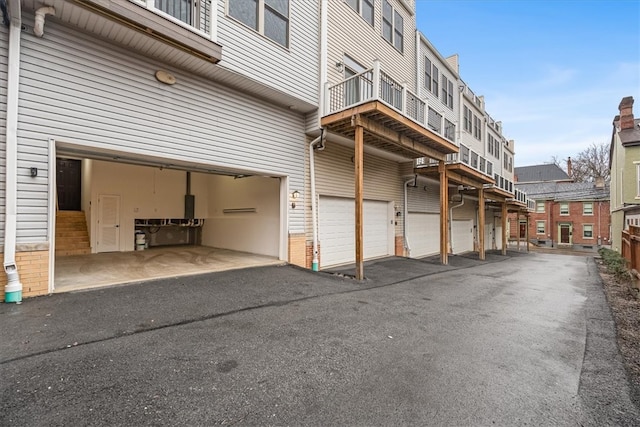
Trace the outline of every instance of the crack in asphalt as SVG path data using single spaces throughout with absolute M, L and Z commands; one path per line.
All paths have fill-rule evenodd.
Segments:
M 477 267 L 479 265 L 470 265 L 472 266 L 454 267 L 448 270 L 432 272 L 392 282 L 369 286 L 361 288 L 316 295 L 281 301 L 276 301 L 237 309 L 225 312 L 213 314 L 157 326 L 150 328 L 131 330 L 133 331 L 125 331 L 120 334 L 74 344 L 40 351 L 0 361 L 0 366 L 19 361 L 31 358 L 73 349 L 79 347 L 105 342 L 121 338 L 157 331 L 174 327 L 178 327 L 192 324 L 229 316 L 244 312 L 261 309 L 285 306 L 291 304 L 329 296 L 342 295 L 394 286 L 423 278 Z M 488 263 L 494 263 L 506 261 L 508 258 L 485 261 Z M 335 276 L 339 275 L 335 273 L 326 273 Z

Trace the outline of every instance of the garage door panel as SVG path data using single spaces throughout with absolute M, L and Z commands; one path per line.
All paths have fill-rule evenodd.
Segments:
M 473 220 L 453 220 L 451 229 L 453 252 L 454 254 L 473 251 Z
M 415 258 L 439 253 L 440 249 L 440 218 L 439 214 L 413 212 L 409 212 L 407 220 L 407 237 L 410 249 L 410 257 Z
M 346 198 L 320 197 L 319 212 L 319 224 L 320 258 L 322 267 L 352 262 L 355 260 L 355 200 Z M 364 259 L 389 255 L 390 242 L 389 237 L 389 231 L 390 223 L 388 202 L 370 201 L 365 200 L 363 204 L 363 242 L 364 248 L 363 253 Z

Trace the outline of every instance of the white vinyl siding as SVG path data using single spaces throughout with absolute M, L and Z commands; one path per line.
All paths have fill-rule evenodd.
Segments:
M 351 159 L 354 154 L 353 148 L 342 146 L 328 140 L 323 151 L 314 152 L 316 192 L 318 197 L 325 196 L 353 198 L 355 193 L 354 174 L 354 165 Z M 364 162 L 364 199 L 371 200 L 394 202 L 395 206 L 402 206 L 403 194 L 403 182 L 399 174 L 399 167 L 398 163 L 365 153 Z M 402 217 L 396 217 L 395 236 L 402 236 Z M 307 216 L 307 239 L 312 240 L 311 216 Z M 310 195 L 310 190 L 307 185 L 307 190 Z M 308 204 L 310 211 L 310 198 Z M 379 171 L 385 171 L 384 175 Z
M 152 77 L 163 65 L 51 22 L 47 24 L 47 37 L 39 39 L 24 32 L 22 48 L 19 141 L 19 165 L 38 168 L 43 177 L 48 175 L 48 138 L 83 145 L 89 150 L 108 149 L 131 153 L 138 156 L 149 156 L 236 170 L 255 171 L 288 176 L 290 189 L 303 189 L 304 177 L 304 120 L 302 116 L 228 89 L 213 82 L 171 69 L 179 83 L 172 86 L 161 84 Z M 19 178 L 19 211 L 34 213 L 19 215 L 18 242 L 30 242 L 47 240 L 47 180 L 35 181 L 25 174 Z M 302 209 L 289 212 L 289 232 L 304 231 L 304 214 Z
M 7 91 L 7 66 L 8 60 L 7 56 L 8 36 L 8 29 L 4 26 L 0 26 L 0 46 L 3 46 L 0 50 L 0 230 L 4 230 L 0 234 L 0 244 L 4 243 L 5 199 L 5 185 L 6 181 L 5 174 L 6 148 L 6 113 Z
M 441 114 L 445 119 L 454 124 L 460 122 L 459 113 L 459 94 L 456 83 L 458 80 L 457 75 L 453 73 L 447 61 L 436 51 L 434 51 L 421 37 L 419 57 L 423 59 L 419 65 L 424 68 L 418 73 L 424 80 L 420 86 L 420 96 L 427 99 L 428 105 L 433 109 Z M 443 91 L 447 92 L 446 96 L 443 100 Z M 447 87 L 442 87 L 443 82 Z M 425 69 L 428 67 L 432 68 L 429 70 Z M 425 81 L 430 78 L 429 82 Z
M 241 24 L 235 19 L 226 15 L 226 1 L 217 1 L 218 36 L 217 40 L 223 47 L 223 59 L 219 65 L 235 71 L 313 104 L 318 104 L 319 59 L 318 37 L 319 15 L 319 8 L 316 2 L 290 0 L 289 5 L 289 41 L 287 49 L 259 33 Z
M 335 84 L 344 79 L 342 71 L 333 65 L 342 62 L 345 54 L 351 57 L 368 69 L 373 67 L 373 61 L 379 58 L 382 70 L 398 81 L 407 82 L 407 89 L 416 92 L 415 49 L 406 48 L 403 54 L 381 36 L 382 32 L 382 1 L 376 0 L 374 4 L 374 23 L 373 27 L 363 19 L 344 1 L 327 1 L 328 13 L 328 79 L 330 84 Z M 393 8 L 402 16 L 405 39 L 405 43 L 409 43 L 408 34 L 415 34 L 415 23 L 411 16 L 398 1 L 391 1 Z

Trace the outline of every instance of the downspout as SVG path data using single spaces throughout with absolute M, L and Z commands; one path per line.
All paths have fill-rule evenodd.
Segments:
M 35 35 L 40 38 L 43 36 L 44 32 L 45 17 L 47 14 L 51 15 L 55 15 L 55 9 L 52 7 L 42 7 L 37 9 L 35 13 L 34 29 L 33 30 Z
M 309 148 L 310 180 L 311 193 L 312 223 L 313 232 L 312 263 L 312 271 L 319 271 L 318 248 L 318 237 L 317 214 L 317 206 L 315 182 L 315 174 L 314 151 L 316 149 L 320 151 L 324 150 L 324 129 L 321 129 L 321 135 L 316 138 L 310 143 Z M 319 143 L 319 146 L 315 146 Z
M 413 183 L 414 188 L 417 184 L 417 174 L 413 178 L 405 182 L 403 186 L 404 194 L 403 230 L 403 235 L 404 247 L 407 257 L 411 256 L 410 255 L 410 246 L 408 241 L 407 232 L 408 205 L 408 197 L 407 186 L 411 183 Z
M 448 223 L 449 229 L 449 245 L 451 253 L 453 253 L 452 234 L 453 209 L 458 208 L 464 205 L 465 201 L 463 196 L 461 193 L 461 201 L 458 205 L 450 206 L 449 211 L 449 225 Z
M 16 245 L 17 211 L 17 141 L 18 109 L 20 61 L 21 15 L 20 1 L 16 0 L 10 3 L 11 19 L 9 29 L 8 64 L 7 73 L 7 100 L 6 125 L 5 208 L 4 257 L 4 268 L 7 278 L 7 283 L 5 287 L 5 303 L 20 303 L 22 299 L 22 292 L 23 286 L 20 280 L 15 259 Z
M 317 124 L 319 128 L 322 115 L 327 111 L 326 105 L 328 101 L 325 87 L 328 82 L 328 0 L 321 0 L 320 9 L 320 56 L 319 95 L 319 110 L 317 116 Z

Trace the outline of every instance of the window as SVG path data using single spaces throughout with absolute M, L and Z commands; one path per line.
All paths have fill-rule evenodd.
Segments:
M 428 112 L 428 124 L 431 129 L 439 133 L 441 132 L 442 120 L 442 115 L 440 114 L 436 111 L 429 107 Z
M 374 9 L 373 0 L 346 0 L 346 2 L 350 7 L 361 15 L 369 24 L 373 26 L 374 22 Z
M 583 215 L 593 215 L 593 202 L 584 202 L 583 205 Z
M 289 0 L 228 0 L 228 14 L 232 17 L 282 46 L 288 47 L 289 43 Z
M 488 136 L 488 141 L 487 148 L 488 154 L 494 155 L 494 142 L 495 138 L 490 134 Z
M 510 155 L 509 157 L 508 164 L 508 171 L 511 172 L 513 171 L 513 159 Z
M 636 173 L 637 189 L 637 193 L 636 197 L 639 197 L 640 199 L 640 164 L 637 164 L 636 167 Z
M 464 106 L 464 117 L 463 124 L 464 130 L 470 133 L 471 133 L 472 129 L 472 122 L 471 115 L 472 115 L 471 111 L 468 107 Z
M 425 56 L 424 61 L 424 86 L 427 90 L 431 91 L 432 84 L 431 83 L 431 67 L 432 65 L 430 60 Z
M 545 211 L 545 202 L 543 201 L 536 201 L 536 213 L 544 213 Z
M 545 225 L 545 221 L 536 221 L 536 233 L 539 234 L 543 235 L 546 234 Z
M 448 106 L 448 107 L 453 108 L 453 85 L 451 81 L 444 75 L 442 75 L 442 102 Z
M 560 202 L 560 215 L 569 215 L 569 206 L 568 202 Z
M 495 142 L 495 150 L 494 154 L 497 159 L 500 159 L 501 153 L 501 147 L 500 140 L 496 139 Z
M 155 0 L 155 8 L 164 12 L 188 24 L 193 25 L 192 18 L 192 9 L 193 11 L 192 2 L 194 0 L 175 0 L 171 1 L 167 0 Z
M 481 121 L 479 117 L 474 114 L 473 117 L 473 134 L 476 139 L 481 140 L 482 140 L 481 135 Z
M 452 141 L 455 141 L 455 124 L 446 119 L 445 118 L 444 137 Z
M 402 17 L 392 6 L 388 0 L 384 0 L 383 3 L 382 29 L 383 33 L 383 38 L 393 45 L 399 52 L 403 53 L 403 38 L 404 26 Z
M 434 65 L 432 68 L 432 91 L 434 95 L 439 96 L 439 82 L 438 84 L 439 76 L 439 72 L 438 68 Z
M 593 237 L 593 225 L 591 224 L 584 224 L 583 227 L 583 238 L 588 239 L 592 239 Z

